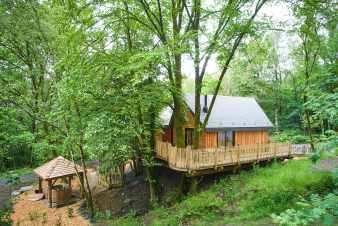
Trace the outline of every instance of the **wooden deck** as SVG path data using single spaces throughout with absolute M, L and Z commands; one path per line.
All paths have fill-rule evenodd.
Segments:
M 221 148 L 192 150 L 189 146 L 186 148 L 177 148 L 169 143 L 158 141 L 156 144 L 156 157 L 166 162 L 168 167 L 177 171 L 186 172 L 190 173 L 196 171 L 222 168 L 228 166 L 237 166 L 243 164 L 261 161 L 276 158 L 287 157 L 291 155 L 292 149 L 291 144 L 281 143 L 273 143 L 256 145 L 240 146 Z

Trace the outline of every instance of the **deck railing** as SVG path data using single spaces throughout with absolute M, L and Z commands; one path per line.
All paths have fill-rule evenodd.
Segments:
M 291 155 L 292 149 L 291 144 L 281 143 L 274 143 L 251 145 L 227 147 L 220 148 L 202 149 L 192 150 L 189 145 L 187 148 L 177 148 L 169 143 L 158 141 L 156 144 L 156 157 L 165 161 L 166 161 L 169 167 L 179 171 L 188 171 L 188 172 L 196 170 L 210 169 L 225 166 L 235 165 L 269 159 L 281 157 L 285 157 Z

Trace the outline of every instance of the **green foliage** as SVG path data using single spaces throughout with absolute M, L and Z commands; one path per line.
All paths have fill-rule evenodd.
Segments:
M 31 168 L 20 168 L 15 170 L 5 171 L 4 173 L 0 173 L 0 179 L 5 179 L 9 181 L 9 183 L 11 183 L 15 184 L 19 182 L 20 176 L 33 172 Z
M 71 217 L 72 219 L 74 212 L 73 208 L 69 207 L 67 209 L 67 215 L 70 219 Z
M 12 224 L 11 213 L 10 211 L 6 211 L 0 210 L 0 225 L 5 226 L 11 226 Z
M 278 223 L 281 225 L 291 226 L 304 225 L 309 225 L 314 223 L 324 225 L 336 225 L 338 221 L 338 195 L 336 194 L 330 193 L 322 197 L 316 194 L 312 194 L 309 199 L 301 199 L 297 204 L 298 210 L 293 209 L 289 209 L 279 215 L 273 214 L 272 217 L 276 223 Z
M 297 130 L 287 130 L 285 131 L 280 132 L 272 134 L 272 139 L 277 142 L 289 142 L 295 144 L 304 144 L 309 143 L 309 137 L 303 134 L 301 131 Z
M 320 152 L 316 151 L 318 152 L 312 153 L 310 156 L 310 160 L 311 158 L 312 163 L 317 163 L 320 159 L 321 157 Z
M 135 216 L 136 216 L 134 212 L 131 212 L 126 215 L 123 217 L 117 219 L 113 219 L 113 216 L 111 212 L 109 211 L 103 212 L 99 212 L 98 210 L 95 215 L 95 220 L 100 223 L 103 224 L 111 226 L 134 226 L 141 225 L 138 220 Z
M 0 209 L 0 225 L 3 226 L 11 226 L 13 222 L 11 216 L 12 212 L 12 204 L 11 200 L 9 200 L 2 204 L 2 209 Z
M 308 171 L 311 165 L 309 161 L 291 161 L 284 167 L 282 167 L 278 164 L 274 164 L 267 169 L 259 168 L 257 174 L 260 175 L 251 179 L 246 183 L 247 192 L 248 192 L 246 201 L 242 202 L 242 208 L 249 211 L 247 212 L 247 216 L 257 218 L 269 215 L 271 213 L 280 211 L 284 209 L 289 205 L 292 205 L 297 199 L 299 195 L 309 195 L 309 193 L 321 192 L 325 192 L 333 186 L 329 175 L 317 173 L 309 173 Z
M 279 214 L 273 214 L 271 215 L 275 222 L 281 225 L 291 226 L 316 224 L 323 225 L 336 225 L 338 222 L 338 195 L 337 191 L 338 179 L 338 172 L 336 168 L 332 173 L 332 182 L 335 186 L 335 190 L 333 190 L 333 193 L 329 193 L 325 195 L 311 194 L 309 198 L 301 198 L 296 204 L 295 208 L 289 209 Z
M 135 219 L 135 215 L 131 214 L 129 214 L 124 217 L 120 218 L 116 220 L 111 221 L 108 225 L 111 226 L 140 226 L 142 225 L 136 217 Z

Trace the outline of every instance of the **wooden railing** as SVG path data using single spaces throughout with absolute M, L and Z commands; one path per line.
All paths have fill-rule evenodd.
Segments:
M 291 144 L 274 143 L 254 145 L 239 146 L 209 149 L 200 149 L 192 150 L 189 145 L 187 148 L 178 148 L 166 142 L 156 141 L 156 157 L 165 161 L 166 161 L 169 167 L 179 171 L 191 171 L 216 168 L 221 166 L 240 165 L 240 164 L 281 157 L 285 157 L 291 155 Z

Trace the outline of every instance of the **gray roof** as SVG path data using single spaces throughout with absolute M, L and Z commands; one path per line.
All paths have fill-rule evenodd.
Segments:
M 218 128 L 234 128 L 238 129 L 243 128 L 272 128 L 273 125 L 268 118 L 262 109 L 253 97 L 244 97 L 224 96 L 218 95 L 216 98 L 215 103 L 210 116 L 206 127 L 207 129 Z M 167 108 L 161 115 L 162 121 L 165 122 L 163 125 L 169 125 L 172 112 L 172 108 Z M 194 94 L 186 94 L 185 96 L 186 102 L 191 111 L 194 113 L 195 102 L 194 99 Z M 208 108 L 212 99 L 212 95 L 207 95 L 207 103 Z M 201 105 L 201 109 L 204 105 L 204 95 L 201 95 L 200 101 Z M 201 123 L 205 119 L 206 115 L 202 110 L 201 113 Z

